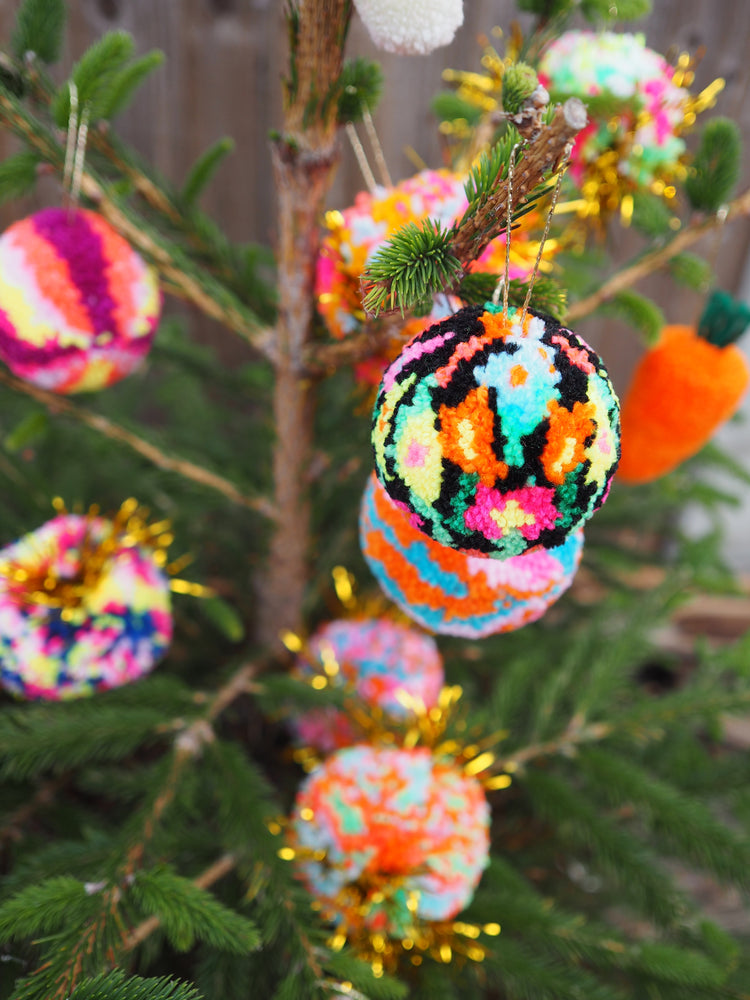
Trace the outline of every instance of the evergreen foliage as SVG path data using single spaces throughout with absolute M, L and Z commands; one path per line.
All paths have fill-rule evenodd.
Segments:
M 106 129 L 91 129 L 86 168 L 101 210 L 114 213 L 165 279 L 165 288 L 200 306 L 254 350 L 245 364 L 226 364 L 182 322 L 165 321 L 145 369 L 98 397 L 73 403 L 25 395 L 2 373 L 0 524 L 8 540 L 49 518 L 51 495 L 114 510 L 129 492 L 173 523 L 176 557 L 190 551 L 197 558 L 184 575 L 209 584 L 215 596 L 175 598 L 175 643 L 155 676 L 85 701 L 3 705 L 0 714 L 0 839 L 5 867 L 0 915 L 0 998 L 19 1000 L 341 1000 L 738 1000 L 747 994 L 750 966 L 746 939 L 708 919 L 677 872 L 681 866 L 748 893 L 750 762 L 724 738 L 725 716 L 750 711 L 750 638 L 678 653 L 664 647 L 663 628 L 692 587 L 728 593 L 737 586 L 717 555 L 718 536 L 683 538 L 678 514 L 686 502 L 698 502 L 716 522 L 750 474 L 714 446 L 652 487 L 614 487 L 607 505 L 589 525 L 582 573 L 595 596 L 574 588 L 545 618 L 518 631 L 479 642 L 440 639 L 449 682 L 464 689 L 442 744 L 491 748 L 493 773 L 507 776 L 510 786 L 487 793 L 493 810 L 492 855 L 475 897 L 460 918 L 485 960 L 425 952 L 384 973 L 345 944 L 339 951 L 288 860 L 285 820 L 302 776 L 283 720 L 299 711 L 345 705 L 341 689 L 317 690 L 293 676 L 256 639 L 263 622 L 251 576 L 259 577 L 278 510 L 268 498 L 274 466 L 269 420 L 288 307 L 274 287 L 274 258 L 268 247 L 234 243 L 195 205 L 232 143 L 222 139 L 200 158 L 179 190 Z M 314 499 L 314 578 L 303 608 L 309 627 L 343 613 L 329 583 L 333 567 L 352 567 L 366 609 L 373 594 L 356 540 L 356 513 L 368 460 L 369 423 L 345 366 L 334 373 L 323 337 L 311 341 L 292 374 L 317 391 L 318 413 L 306 413 L 317 448 L 301 474 Z M 370 262 L 368 310 L 426 310 L 434 293 L 449 289 L 471 304 L 491 299 L 500 276 L 470 272 L 452 250 L 461 227 L 478 221 L 505 179 L 518 134 L 511 128 L 476 162 L 466 184 L 468 211 L 449 231 L 430 221 L 403 228 Z M 42 65 L 23 63 L 27 50 L 50 63 L 59 51 L 64 5 L 56 0 L 23 0 L 12 45 L 22 87 L 1 91 L 0 121 L 24 146 L 0 166 L 0 200 L 30 193 L 41 163 L 61 174 L 70 107 L 68 81 L 54 85 Z M 99 41 L 77 61 L 71 76 L 93 121 L 116 117 L 162 58 L 158 52 L 133 59 L 133 40 L 117 32 Z M 608 257 L 601 246 L 556 258 L 556 278 L 536 277 L 530 307 L 560 319 L 599 288 Z M 326 118 L 335 100 L 341 125 L 374 107 L 383 82 L 378 64 L 357 58 L 309 104 L 313 122 Z M 734 130 L 721 125 L 706 129 L 687 188 L 694 206 L 712 212 L 727 198 Z M 603 306 L 651 339 L 666 322 L 657 305 L 629 288 Z M 519 0 L 549 32 L 576 8 L 592 19 L 610 20 L 613 3 Z M 635 200 L 634 225 L 668 249 L 671 213 L 646 196 Z M 705 287 L 711 271 L 698 257 L 680 252 L 668 264 L 675 281 Z M 291 54 L 286 100 L 299 89 L 300 10 L 289 5 Z M 475 125 L 481 116 L 458 96 L 440 97 L 441 115 Z M 638 569 L 668 559 L 665 580 L 645 591 L 638 584 Z M 641 17 L 643 0 L 617 0 L 619 18 Z M 522 306 L 529 284 L 510 281 L 509 303 Z M 512 212 L 517 219 L 549 188 L 542 186 Z M 655 694 L 645 677 L 656 666 L 666 685 Z M 706 189 L 724 192 L 710 207 Z M 485 222 L 500 233 L 506 219 Z
M 462 272 L 461 264 L 450 249 L 450 231 L 442 229 L 439 223 L 426 220 L 421 226 L 411 222 L 401 228 L 384 247 L 377 251 L 368 265 L 365 277 L 369 289 L 364 299 L 365 309 L 375 315 L 384 310 L 400 309 L 403 314 L 406 310 L 423 308 L 431 296 L 451 286 L 460 279 Z
M 701 134 L 701 141 L 685 182 L 685 189 L 693 209 L 706 212 L 715 212 L 728 200 L 738 181 L 740 168 L 741 140 L 739 129 L 735 122 L 727 118 L 717 117 L 706 123 Z
M 533 93 L 539 83 L 535 70 L 527 64 L 522 62 L 516 62 L 507 67 L 503 75 L 503 87 L 502 92 L 503 110 L 512 115 L 518 113 L 523 105 Z
M 195 202 L 211 180 L 224 159 L 228 155 L 234 150 L 234 142 L 229 136 L 218 140 L 202 154 L 191 168 L 182 190 L 181 195 L 185 203 L 189 205 Z
M 113 971 L 81 982 L 69 996 L 69 1000 L 202 1000 L 201 996 L 192 986 L 164 978 L 147 979 L 135 976 L 126 978 L 120 970 Z
M 34 189 L 37 179 L 37 170 L 40 161 L 34 153 L 26 149 L 16 154 L 8 157 L 0 163 L 0 203 L 25 196 Z
M 127 108 L 134 97 L 138 89 L 148 76 L 162 65 L 164 61 L 164 54 L 159 49 L 153 51 L 133 60 L 116 74 L 109 85 L 108 92 L 102 99 L 101 106 L 101 117 L 107 120 L 111 120 Z
M 698 290 L 704 293 L 708 291 L 712 280 L 712 270 L 706 261 L 694 254 L 685 252 L 674 256 L 669 263 L 669 271 L 673 279 L 681 285 Z
M 12 50 L 19 59 L 24 58 L 28 52 L 32 52 L 42 61 L 50 64 L 56 62 L 59 56 L 63 41 L 63 36 L 67 13 L 65 0 L 24 0 L 17 12 L 15 26 L 12 37 Z
M 627 323 L 640 333 L 648 344 L 654 343 L 666 323 L 664 313 L 652 300 L 629 288 L 619 293 L 601 307 L 600 311 L 605 315 L 610 315 L 622 320 Z
M 617 0 L 617 3 L 613 3 L 608 0 L 581 0 L 580 5 L 581 13 L 589 20 L 594 22 L 601 21 L 631 21 L 641 19 L 650 13 L 652 5 L 651 0 Z
M 384 82 L 383 70 L 377 62 L 360 56 L 344 63 L 339 81 L 338 118 L 340 123 L 355 122 L 361 119 L 364 109 L 374 111 L 380 99 Z
M 72 69 L 71 79 L 78 89 L 79 117 L 83 114 L 83 109 L 88 107 L 91 120 L 96 121 L 104 116 L 105 108 L 111 107 L 113 93 L 120 94 L 122 72 L 134 53 L 134 41 L 126 32 L 119 31 L 106 34 L 87 51 Z M 69 86 L 67 82 L 61 86 L 54 100 L 52 111 L 55 122 L 61 128 L 67 128 L 71 109 Z

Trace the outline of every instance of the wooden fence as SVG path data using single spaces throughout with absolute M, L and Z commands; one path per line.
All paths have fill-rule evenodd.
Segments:
M 274 201 L 267 136 L 280 122 L 280 85 L 285 69 L 284 0 L 69 0 L 70 19 L 64 69 L 103 32 L 120 28 L 133 34 L 139 54 L 156 47 L 166 52 L 166 64 L 153 75 L 136 102 L 117 123 L 123 134 L 171 180 L 179 182 L 196 156 L 220 136 L 231 135 L 237 147 L 204 197 L 203 204 L 235 239 L 274 243 Z M 445 67 L 475 69 L 481 53 L 478 39 L 496 24 L 507 30 L 517 10 L 512 0 L 466 0 L 466 19 L 453 44 L 426 57 L 402 57 L 379 54 L 386 76 L 385 95 L 377 114 L 377 125 L 393 177 L 404 177 L 414 169 L 404 150 L 411 146 L 429 165 L 441 165 L 441 149 L 435 121 L 429 109 L 430 99 L 441 86 L 441 73 Z M 638 25 L 654 48 L 667 53 L 706 50 L 694 86 L 702 87 L 718 75 L 728 83 L 716 110 L 737 120 L 746 138 L 750 140 L 750 64 L 746 55 L 750 32 L 750 5 L 743 0 L 655 0 L 653 15 Z M 716 261 L 723 286 L 735 290 L 740 286 L 750 245 L 750 225 L 740 221 L 723 233 Z M 672 321 L 691 320 L 700 306 L 697 297 L 655 277 L 643 289 L 658 298 Z M 583 330 L 610 355 L 613 368 L 627 374 L 634 355 L 634 338 L 617 327 L 591 329 L 591 324 Z M 341 170 L 331 196 L 331 206 L 346 206 L 362 184 L 351 150 L 345 148 Z M 376 54 L 356 14 L 351 34 L 350 54 Z M 8 36 L 17 4 L 16 0 L 0 0 L 0 34 Z M 612 240 L 621 256 L 631 253 L 636 245 L 626 233 Z M 744 167 L 744 184 L 750 183 L 750 153 Z M 0 136 L 0 153 L 8 148 L 7 138 Z M 710 241 L 700 248 L 709 253 L 715 248 Z

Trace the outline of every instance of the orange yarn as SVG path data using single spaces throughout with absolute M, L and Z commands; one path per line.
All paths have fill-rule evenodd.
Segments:
M 622 407 L 621 458 L 617 477 L 628 483 L 646 483 L 669 472 L 695 453 L 708 441 L 719 426 L 735 412 L 750 379 L 747 363 L 741 351 L 734 345 L 717 347 L 698 335 L 694 328 L 680 325 L 664 327 L 657 344 L 644 355 L 637 368 Z
M 441 406 L 439 413 L 441 430 L 439 436 L 443 454 L 466 472 L 478 474 L 482 482 L 490 488 L 495 485 L 497 478 L 505 479 L 508 473 L 508 465 L 495 456 L 493 446 L 495 435 L 495 415 L 488 404 L 489 392 L 487 386 L 483 385 L 469 392 L 464 400 L 456 407 Z

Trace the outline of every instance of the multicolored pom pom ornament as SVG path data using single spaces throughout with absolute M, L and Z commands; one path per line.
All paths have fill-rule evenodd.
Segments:
M 385 939 L 420 939 L 420 922 L 449 920 L 469 904 L 489 857 L 489 809 L 481 783 L 451 760 L 439 758 L 426 746 L 407 749 L 358 745 L 335 752 L 306 779 L 297 795 L 291 830 L 300 875 L 313 896 L 323 905 L 323 916 L 335 923 L 340 934 L 355 938 L 359 931 L 383 937 L 382 953 L 387 951 Z
M 402 54 L 426 54 L 451 42 L 457 30 L 463 22 L 463 0 L 412 0 L 407 4 L 400 0 L 355 0 L 355 6 L 376 45 L 387 52 Z
M 679 136 L 690 101 L 689 90 L 675 83 L 675 69 L 661 55 L 646 46 L 643 34 L 582 31 L 573 30 L 553 39 L 543 54 L 539 67 L 540 79 L 556 99 L 578 97 L 587 102 L 592 122 L 579 136 L 572 154 L 571 175 L 580 183 L 584 176 L 586 165 L 592 163 L 606 150 L 620 148 L 619 169 L 639 186 L 649 184 L 663 167 L 674 167 L 685 150 L 685 143 Z
M 112 519 L 63 513 L 0 552 L 0 685 L 13 694 L 27 699 L 66 700 L 126 684 L 149 672 L 168 647 L 172 632 L 170 587 L 161 565 L 161 541 L 139 517 L 131 501 Z
M 444 677 L 441 657 L 433 639 L 414 629 L 383 618 L 370 619 L 341 619 L 326 623 L 311 637 L 297 663 L 297 671 L 304 678 L 327 677 L 329 683 L 347 690 L 380 715 L 401 719 L 407 715 L 406 703 L 416 701 L 428 710 L 437 704 Z M 358 730 L 348 714 L 331 707 L 310 711 L 295 719 L 292 725 L 299 742 L 325 753 L 357 742 Z
M 466 308 L 414 338 L 384 374 L 374 412 L 372 437 L 378 477 L 392 499 L 410 513 L 413 526 L 442 544 L 474 556 L 513 557 L 537 546 L 556 548 L 603 504 L 619 458 L 619 405 L 603 363 L 583 340 L 550 318 L 511 308 L 505 316 L 501 307 L 488 304 Z
M 102 389 L 136 370 L 149 350 L 160 315 L 161 299 L 155 272 L 101 216 L 84 209 L 47 208 L 10 226 L 0 237 L 0 357 L 16 376 L 59 394 Z
M 414 527 L 406 513 L 394 504 L 373 474 L 364 493 L 360 517 L 360 539 L 363 553 L 383 592 L 418 624 L 434 632 L 474 639 L 518 629 L 541 618 L 552 604 L 569 588 L 580 562 L 583 546 L 583 530 L 573 530 L 561 545 L 553 549 L 535 548 L 523 554 L 502 561 L 469 556 L 436 542 Z

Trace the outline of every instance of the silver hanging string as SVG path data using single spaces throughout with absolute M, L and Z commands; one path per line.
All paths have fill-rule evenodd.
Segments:
M 67 133 L 63 176 L 62 181 L 64 197 L 70 208 L 72 203 L 72 176 L 74 165 L 78 127 L 78 90 L 76 84 L 71 80 L 69 84 L 69 116 Z
M 513 177 L 515 168 L 516 152 L 521 142 L 514 144 L 511 152 L 508 165 L 508 178 L 506 224 L 505 268 L 502 283 L 503 307 L 503 318 L 507 320 L 508 310 L 508 301 L 510 262 L 510 255 L 513 199 Z
M 383 185 L 389 188 L 393 187 L 393 183 L 371 113 L 367 105 L 363 103 L 362 108 L 362 115 L 363 121 L 372 149 L 378 171 Z
M 373 195 L 378 187 L 377 182 L 368 162 L 366 154 L 352 121 L 346 123 L 345 129 L 357 161 L 364 180 L 369 192 Z
M 77 134 L 75 158 L 70 192 L 71 202 L 74 208 L 78 205 L 84 168 L 89 121 L 90 108 L 87 103 L 83 109 Z
M 90 107 L 88 103 L 84 106 L 79 119 L 79 100 L 78 89 L 74 81 L 69 81 L 70 106 L 62 184 L 65 200 L 70 214 L 78 206 L 85 160 L 90 112 Z
M 558 175 L 544 229 L 523 305 L 521 317 L 521 324 L 522 328 L 529 305 L 534 285 L 539 269 L 545 245 L 549 232 L 552 217 L 555 210 L 559 195 L 563 176 L 568 165 L 572 144 L 568 144 L 566 148 L 564 158 L 559 170 Z

